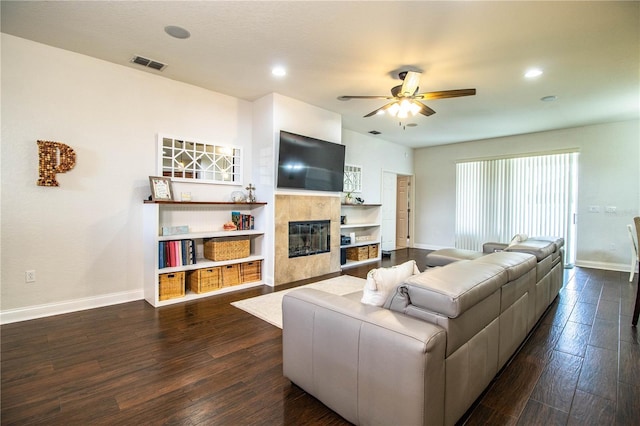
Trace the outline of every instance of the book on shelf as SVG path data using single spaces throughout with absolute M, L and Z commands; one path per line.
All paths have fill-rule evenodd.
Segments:
M 176 267 L 196 264 L 195 241 L 191 239 L 179 240 L 163 241 L 159 242 L 158 256 L 159 262 L 159 269 L 170 267 Z
M 247 214 L 243 214 L 237 211 L 231 211 L 231 218 L 232 222 L 236 225 L 236 230 L 254 230 L 254 219 L 253 215 Z

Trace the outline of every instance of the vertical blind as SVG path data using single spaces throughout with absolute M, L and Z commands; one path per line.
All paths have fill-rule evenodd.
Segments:
M 515 234 L 525 233 L 530 236 L 556 236 L 565 238 L 566 263 L 573 263 L 574 255 L 574 232 L 573 217 L 575 210 L 575 198 L 577 186 L 577 152 L 564 153 L 511 158 L 505 158 L 456 163 L 456 247 L 473 250 L 482 250 L 482 244 L 489 241 L 500 242 L 509 242 Z

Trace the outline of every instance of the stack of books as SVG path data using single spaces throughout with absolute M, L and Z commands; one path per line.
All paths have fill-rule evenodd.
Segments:
M 173 240 L 171 241 L 163 241 L 159 242 L 159 268 L 175 267 L 196 264 L 196 255 L 195 240 Z
M 236 211 L 231 211 L 231 217 L 232 221 L 236 226 L 236 230 L 254 230 L 254 217 L 249 214 L 243 214 Z

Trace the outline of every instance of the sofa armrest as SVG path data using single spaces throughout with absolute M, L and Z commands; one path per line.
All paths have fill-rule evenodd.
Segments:
M 446 334 L 441 327 L 382 308 L 362 304 L 347 298 L 312 289 L 297 289 L 286 294 L 283 299 L 283 372 L 286 377 L 349 421 L 355 424 L 441 424 L 444 420 L 444 399 Z
M 508 244 L 504 243 L 492 242 L 488 242 L 483 244 L 483 253 L 487 254 L 502 251 L 508 247 Z

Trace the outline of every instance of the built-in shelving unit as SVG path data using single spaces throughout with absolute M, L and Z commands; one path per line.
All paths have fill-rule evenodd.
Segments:
M 348 236 L 355 236 L 350 243 L 341 245 L 341 251 L 352 249 L 352 253 L 358 252 L 357 260 L 347 258 L 346 263 L 341 265 L 342 269 L 361 265 L 378 261 L 381 259 L 381 234 L 380 230 L 381 224 L 381 204 L 341 204 L 341 235 Z M 365 251 L 369 253 L 366 257 L 364 255 Z
M 264 261 L 262 222 L 262 207 L 267 204 L 263 202 L 247 203 L 194 201 L 190 202 L 162 201 L 144 201 L 144 238 L 145 252 L 144 293 L 146 301 L 156 307 L 183 302 L 226 292 L 262 285 L 262 279 L 255 281 L 225 286 L 209 292 L 197 293 L 190 291 L 188 282 L 185 282 L 185 296 L 161 300 L 159 290 L 161 274 L 186 273 L 200 269 L 207 269 L 260 262 Z M 250 239 L 250 251 L 249 256 L 231 260 L 217 261 L 210 260 L 204 257 L 204 243 L 211 238 L 225 240 Z M 160 267 L 159 243 L 173 240 L 193 240 L 196 260 L 194 264 L 169 267 Z M 231 211 L 236 211 L 254 216 L 256 229 L 223 231 L 223 224 L 231 220 Z M 171 235 L 162 235 L 162 227 L 186 226 L 190 232 Z

